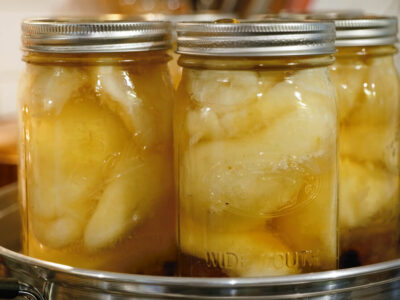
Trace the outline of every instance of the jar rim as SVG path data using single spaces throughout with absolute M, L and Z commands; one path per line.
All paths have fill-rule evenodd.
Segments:
M 224 20 L 213 22 L 181 22 L 176 25 L 176 29 L 178 37 L 177 42 L 177 53 L 182 54 L 186 54 L 208 56 L 259 56 L 257 57 L 296 56 L 330 54 L 335 53 L 334 41 L 335 39 L 335 29 L 332 21 L 292 20 L 268 20 L 262 21 L 236 20 Z
M 169 49 L 171 46 L 171 23 L 164 21 L 145 21 L 132 18 L 108 19 L 106 16 L 101 18 L 41 18 L 27 19 L 22 22 L 22 51 L 28 51 L 50 53 L 101 53 L 124 52 L 132 52 Z
M 324 14 L 312 14 L 307 17 L 309 19 L 317 19 L 330 20 L 334 21 L 336 30 L 336 40 L 335 45 L 338 47 L 367 46 L 393 45 L 398 41 L 397 36 L 398 29 L 397 26 L 397 17 L 391 16 L 362 15 L 341 13 L 326 13 Z

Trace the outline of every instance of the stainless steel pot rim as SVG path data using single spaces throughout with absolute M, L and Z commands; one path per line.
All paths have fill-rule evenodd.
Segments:
M 45 261 L 26 256 L 22 254 L 12 251 L 0 246 L 0 255 L 9 259 L 54 271 L 69 274 L 67 275 L 94 279 L 119 282 L 147 284 L 156 285 L 178 286 L 203 287 L 217 288 L 220 287 L 234 287 L 267 286 L 288 285 L 317 282 L 331 280 L 337 280 L 356 277 L 359 275 L 368 275 L 384 271 L 388 271 L 400 268 L 400 259 L 393 260 L 366 266 L 337 270 L 295 275 L 268 277 L 238 278 L 205 278 L 183 277 L 173 277 L 127 274 L 111 272 L 89 270 Z

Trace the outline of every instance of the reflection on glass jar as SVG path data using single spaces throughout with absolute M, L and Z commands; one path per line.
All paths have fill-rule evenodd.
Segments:
M 182 76 L 182 66 L 181 68 L 178 64 L 178 60 L 179 56 L 174 50 L 176 49 L 176 44 L 174 44 L 174 48 L 168 52 L 172 59 L 168 62 L 168 65 L 172 80 L 175 90 L 178 86 Z
M 21 149 L 21 178 L 23 182 L 23 220 L 25 228 L 24 252 L 30 256 L 74 266 L 112 271 L 154 274 L 164 274 L 164 263 L 175 260 L 175 240 L 172 163 L 172 126 L 171 113 L 173 89 L 167 66 L 168 56 L 164 50 L 135 52 L 133 39 L 131 46 L 134 50 L 121 53 L 43 53 L 28 50 L 24 56 L 27 66 L 20 85 Z M 96 25 L 79 24 L 85 31 Z M 50 29 L 58 22 L 48 21 L 46 26 Z M 35 21 L 28 21 L 27 26 L 35 27 Z M 126 26 L 136 31 L 135 23 Z
M 331 68 L 332 79 L 337 88 L 340 126 L 340 222 L 342 263 L 342 267 L 374 263 L 392 259 L 399 257 L 398 241 L 399 235 L 399 135 L 399 111 L 400 89 L 398 76 L 393 61 L 393 55 L 397 50 L 392 46 L 378 46 L 374 47 L 357 47 L 339 48 L 336 62 Z
M 190 36 L 191 25 L 178 25 L 178 52 L 182 53 L 179 63 L 183 66 L 182 80 L 179 86 L 175 111 L 175 147 L 179 193 L 179 225 L 180 271 L 182 275 L 199 276 L 237 276 L 241 277 L 283 275 L 334 269 L 337 261 L 337 204 L 336 199 L 337 185 L 336 154 L 337 119 L 335 92 L 329 77 L 328 65 L 332 62 L 333 45 L 329 51 L 317 49 L 322 54 L 311 56 L 306 53 L 299 57 L 288 51 L 285 59 L 271 49 L 249 58 L 242 48 L 233 46 L 236 37 L 229 35 L 233 32 L 253 32 L 248 23 L 232 24 L 212 24 L 201 27 L 204 37 L 216 30 L 225 37 L 224 44 L 230 49 L 218 56 L 202 56 L 204 51 L 211 51 L 210 55 L 220 50 L 210 45 L 200 48 L 201 42 L 181 48 L 179 33 Z M 259 23 L 257 35 L 266 37 L 268 30 L 276 29 L 282 39 L 286 33 L 284 22 Z M 296 22 L 294 26 L 303 33 L 303 38 L 307 40 L 307 30 L 321 27 L 326 30 L 324 40 L 329 39 L 329 23 L 312 24 L 309 28 L 306 22 Z M 225 44 L 231 38 L 233 43 Z M 227 57 L 231 54 L 239 57 Z M 198 27 L 193 30 L 201 31 Z

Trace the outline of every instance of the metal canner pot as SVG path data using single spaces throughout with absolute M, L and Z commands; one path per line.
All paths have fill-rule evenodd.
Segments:
M 25 297 L 31 299 L 105 299 L 109 300 L 132 299 L 324 299 L 400 299 L 400 259 L 366 266 L 347 269 L 278 277 L 238 278 L 204 278 L 147 276 L 86 270 L 36 259 L 20 254 L 21 245 L 19 238 L 21 231 L 17 200 L 17 189 L 16 184 L 0 189 L 0 229 L 2 233 L 0 237 L 0 274 L 4 276 L 0 281 L 0 299 L 13 299 L 19 297 Z
M 258 278 L 188 278 L 134 275 L 86 270 L 48 262 L 28 257 L 19 253 L 19 244 L 20 229 L 16 186 L 12 185 L 1 189 L 0 194 L 0 229 L 3 233 L 0 237 L 0 250 L 1 272 L 5 278 L 0 280 L 0 299 L 12 299 L 19 296 L 25 296 L 29 299 L 105 299 L 109 300 L 120 299 L 324 299 L 400 299 L 400 259 L 372 265 L 347 269 L 280 277 Z

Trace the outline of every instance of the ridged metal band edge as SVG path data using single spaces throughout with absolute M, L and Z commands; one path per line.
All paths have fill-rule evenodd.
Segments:
M 177 27 L 178 37 L 178 42 L 177 53 L 181 54 L 211 56 L 294 56 L 332 54 L 336 52 L 334 45 L 335 33 L 333 22 L 292 22 L 290 23 L 247 23 L 233 24 L 197 23 L 178 23 Z
M 169 49 L 172 45 L 171 36 L 172 23 L 162 21 L 150 22 L 103 22 L 73 23 L 64 23 L 64 19 L 58 22 L 57 19 L 27 19 L 22 24 L 22 50 L 26 51 L 50 53 L 91 53 L 124 52 L 134 52 Z

